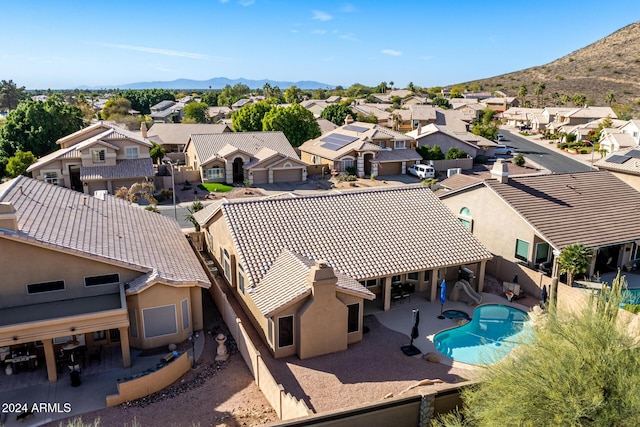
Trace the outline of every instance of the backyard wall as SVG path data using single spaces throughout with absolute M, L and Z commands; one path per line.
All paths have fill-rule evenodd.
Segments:
M 463 170 L 469 170 L 473 168 L 473 158 L 466 158 L 464 159 L 442 160 L 433 160 L 433 165 L 436 171 L 446 173 L 447 170 L 451 168 L 460 168 Z
M 107 407 L 111 407 L 146 396 L 161 390 L 173 383 L 183 375 L 190 370 L 192 362 L 188 357 L 187 353 L 183 353 L 182 355 L 162 368 L 156 371 L 132 380 L 118 383 L 118 394 L 106 396 L 106 403 Z
M 516 274 L 518 275 L 518 283 L 523 291 L 527 294 L 536 298 L 540 298 L 542 287 L 546 285 L 549 293 L 552 279 L 540 272 L 532 269 L 527 266 L 506 260 L 499 256 L 496 256 L 487 262 L 486 269 L 486 273 L 502 281 L 512 282 Z
M 285 391 L 283 386 L 276 381 L 263 360 L 261 354 L 254 345 L 241 320 L 236 314 L 228 299 L 227 295 L 218 283 L 221 279 L 210 273 L 207 264 L 199 252 L 198 257 L 208 275 L 212 284 L 209 291 L 224 321 L 237 344 L 238 349 L 259 388 L 280 419 L 285 420 L 303 417 L 313 414 L 304 401 L 298 399 Z

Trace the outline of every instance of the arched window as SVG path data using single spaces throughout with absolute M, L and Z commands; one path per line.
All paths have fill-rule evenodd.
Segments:
M 458 218 L 462 225 L 470 231 L 472 231 L 473 222 L 470 210 L 466 207 L 463 207 L 459 212 Z

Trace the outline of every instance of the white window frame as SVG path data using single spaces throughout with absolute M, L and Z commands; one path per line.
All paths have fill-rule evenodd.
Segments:
M 226 175 L 225 168 L 223 167 L 213 167 L 206 169 L 207 180 L 219 179 L 224 179 Z
M 394 149 L 406 149 L 406 140 L 394 140 Z
M 237 265 L 238 286 L 239 291 L 243 294 L 245 294 L 245 285 L 244 270 L 241 264 L 239 262 Z
M 106 160 L 106 150 L 102 149 L 98 150 L 92 150 L 92 155 L 93 163 L 104 163 Z
M 224 274 L 228 281 L 231 283 L 233 282 L 233 278 L 231 276 L 231 272 L 230 255 L 226 248 L 223 248 L 223 266 Z
M 57 171 L 43 171 L 42 176 L 43 174 L 43 181 L 49 184 L 58 185 L 59 185 L 59 175 Z
M 351 158 L 346 158 L 342 159 L 342 170 L 346 172 L 347 168 L 351 168 L 355 167 L 355 159 Z
M 135 146 L 129 146 L 125 147 L 125 154 L 127 159 L 135 159 L 139 158 L 139 147 Z M 131 155 L 130 152 L 130 150 L 135 151 L 135 155 Z

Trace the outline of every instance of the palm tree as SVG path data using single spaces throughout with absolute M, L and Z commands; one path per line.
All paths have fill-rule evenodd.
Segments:
M 563 249 L 557 261 L 561 273 L 567 273 L 567 285 L 572 286 L 574 275 L 579 274 L 586 273 L 591 265 L 592 251 L 580 243 L 576 243 L 567 246 Z
M 155 189 L 154 185 L 149 182 L 144 182 L 142 183 L 134 183 L 131 187 L 127 188 L 126 186 L 121 187 L 115 192 L 115 197 L 120 198 L 126 200 L 130 204 L 138 202 L 141 197 L 148 201 L 151 205 L 155 206 L 157 204 L 157 200 L 153 197 L 153 193 Z
M 605 102 L 607 102 L 610 107 L 612 103 L 616 102 L 616 100 L 615 96 L 613 92 L 610 92 L 605 95 Z
M 194 214 L 199 211 L 203 209 L 204 207 L 201 201 L 197 200 L 195 200 L 190 207 L 187 207 L 187 211 L 189 212 L 185 217 L 185 219 L 193 224 L 196 232 L 200 232 L 200 225 L 193 215 Z
M 524 105 L 526 94 L 527 96 L 528 91 L 526 86 L 523 82 L 520 87 L 518 93 L 518 99 L 519 97 L 522 101 L 523 106 Z

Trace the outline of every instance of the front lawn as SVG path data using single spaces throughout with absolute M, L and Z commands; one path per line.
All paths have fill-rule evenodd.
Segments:
M 217 193 L 223 192 L 227 192 L 231 191 L 234 187 L 233 186 L 222 183 L 203 183 L 198 185 L 198 188 L 205 190 L 209 192 Z

